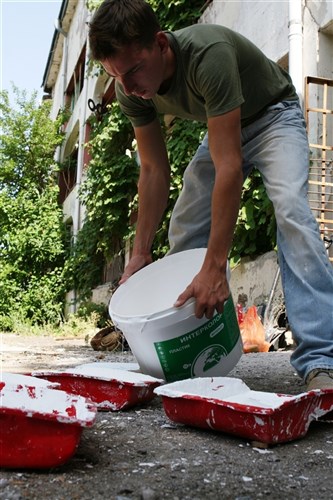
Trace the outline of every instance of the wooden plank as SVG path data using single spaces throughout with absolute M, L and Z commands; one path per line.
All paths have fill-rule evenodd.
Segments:
M 314 185 L 318 185 L 322 187 L 327 187 L 325 186 L 333 187 L 333 182 L 319 181 L 309 180 L 308 183 Z
M 316 218 L 316 220 L 319 224 L 332 225 L 333 227 L 333 221 L 331 218 L 330 220 L 328 219 L 320 218 Z
M 317 148 L 315 149 L 320 149 L 324 150 L 333 151 L 333 146 L 328 146 L 316 144 L 310 144 L 310 147 Z M 322 159 L 321 161 L 323 161 Z
M 333 87 L 333 80 L 325 78 L 319 77 L 307 76 L 306 79 L 306 83 L 312 83 L 322 85 L 326 83 L 328 86 Z
M 325 114 L 333 114 L 333 110 L 332 110 L 325 108 L 314 108 L 310 107 L 306 109 L 308 110 L 306 111 L 311 112 L 319 112 Z

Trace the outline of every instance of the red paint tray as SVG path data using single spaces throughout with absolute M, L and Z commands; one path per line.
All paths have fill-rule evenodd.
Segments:
M 0 467 L 9 468 L 49 468 L 64 464 L 76 451 L 84 427 L 92 426 L 96 417 L 96 406 L 86 399 L 80 396 L 74 396 L 63 391 L 55 389 L 53 384 L 49 382 L 22 375 L 2 373 L 0 385 Z
M 290 441 L 303 437 L 307 432 L 311 422 L 326 415 L 333 410 L 333 390 L 318 390 L 300 394 L 295 396 L 253 391 L 242 380 L 226 377 L 204 378 L 190 379 L 165 385 L 156 389 L 155 393 L 162 396 L 163 404 L 166 415 L 173 421 L 179 423 L 201 428 L 224 432 L 255 441 L 274 444 Z
M 40 377 L 49 381 L 59 383 L 61 389 L 71 393 L 87 397 L 93 401 L 97 406 L 99 410 L 117 411 L 127 409 L 136 405 L 152 400 L 155 396 L 154 389 L 165 381 L 144 374 L 124 369 L 125 363 L 120 366 L 116 362 L 115 367 L 110 363 L 97 363 L 84 364 L 64 371 L 36 371 L 32 373 L 33 376 Z

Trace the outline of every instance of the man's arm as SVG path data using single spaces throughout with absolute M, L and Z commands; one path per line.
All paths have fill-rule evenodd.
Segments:
M 128 277 L 146 265 L 152 262 L 151 252 L 151 248 L 157 229 L 167 205 L 170 185 L 170 170 L 166 148 L 160 125 L 157 119 L 151 123 L 134 129 L 137 142 L 138 150 L 140 161 L 140 173 L 138 187 L 139 204 L 138 207 L 138 217 L 136 231 L 131 259 L 126 267 L 119 283 L 125 282 Z
M 211 229 L 206 256 L 201 269 L 187 288 L 177 299 L 175 306 L 182 306 L 191 296 L 196 298 L 195 314 L 200 319 L 204 314 L 208 318 L 212 317 L 215 310 L 222 313 L 224 301 L 229 297 L 229 288 L 226 276 L 227 259 L 233 236 L 238 213 L 243 181 L 242 166 L 241 141 L 240 107 L 228 113 L 208 119 L 208 125 L 209 147 L 216 173 L 214 188 L 212 193 L 211 216 Z

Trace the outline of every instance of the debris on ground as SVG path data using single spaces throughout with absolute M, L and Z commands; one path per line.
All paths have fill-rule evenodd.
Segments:
M 98 331 L 95 335 L 90 341 L 91 347 L 96 351 L 107 351 L 112 352 L 121 350 L 125 350 L 126 344 L 127 344 L 122 332 L 116 329 L 111 322 L 107 326 Z

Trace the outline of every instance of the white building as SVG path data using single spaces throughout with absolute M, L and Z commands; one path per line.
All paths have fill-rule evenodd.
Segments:
M 323 235 L 332 238 L 333 230 L 333 39 L 333 0 L 287 0 L 281 1 L 251 0 L 219 0 L 203 1 L 204 10 L 200 22 L 223 24 L 241 33 L 250 39 L 271 59 L 278 62 L 290 72 L 304 108 L 312 151 L 312 167 L 310 190 L 310 199 Z M 63 0 L 52 41 L 43 79 L 44 90 L 53 100 L 52 116 L 56 116 L 59 110 L 66 105 L 71 109 L 71 116 L 66 127 L 66 140 L 59 153 L 59 159 L 68 161 L 68 169 L 60 178 L 61 197 L 65 221 L 72 226 L 74 237 L 82 225 L 84 212 L 77 195 L 89 159 L 83 147 L 89 136 L 89 124 L 87 120 L 92 112 L 88 105 L 90 98 L 95 104 L 110 102 L 114 97 L 112 80 L 105 75 L 96 76 L 87 72 L 89 53 L 87 46 L 88 22 L 91 14 L 87 9 L 85 0 Z M 274 262 L 266 283 L 261 283 L 262 289 L 255 293 L 267 295 L 274 278 L 276 262 Z M 333 261 L 333 250 L 331 246 L 330 252 Z M 242 291 L 247 291 L 246 287 L 242 286 Z

